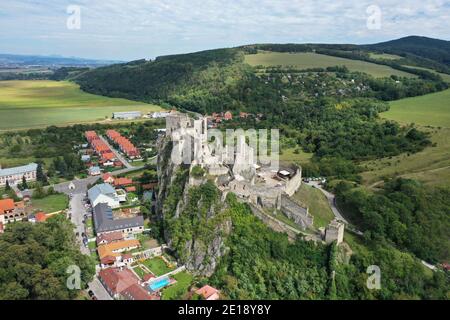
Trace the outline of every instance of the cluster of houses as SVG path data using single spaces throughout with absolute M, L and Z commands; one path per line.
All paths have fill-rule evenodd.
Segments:
M 110 141 L 111 141 L 118 146 L 121 151 L 130 159 L 135 159 L 140 157 L 140 153 L 139 151 L 133 144 L 130 140 L 124 137 L 119 133 L 115 130 L 107 130 L 106 134 Z
M 85 136 L 88 142 L 92 149 L 87 150 L 86 154 L 82 155 L 82 161 L 86 162 L 88 166 L 88 171 L 89 175 L 95 176 L 101 174 L 101 168 L 97 165 L 93 165 L 91 161 L 91 155 L 96 154 L 99 158 L 98 164 L 104 167 L 113 167 L 120 168 L 124 166 L 121 161 L 117 159 L 114 153 L 108 145 L 99 137 L 95 131 L 86 131 Z
M 214 112 L 211 116 L 206 116 L 208 123 L 208 128 L 215 128 L 221 123 L 227 121 L 233 120 L 233 115 L 229 110 L 225 112 L 218 113 Z M 239 115 L 239 119 L 246 119 L 254 115 L 251 114 L 246 112 L 240 112 Z M 259 114 L 255 117 L 258 119 L 262 118 L 263 114 Z

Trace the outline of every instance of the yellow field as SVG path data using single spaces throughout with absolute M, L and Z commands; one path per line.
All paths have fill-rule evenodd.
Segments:
M 111 117 L 113 112 L 126 111 L 141 111 L 145 113 L 160 110 L 159 106 L 122 99 L 110 98 L 86 93 L 79 89 L 78 85 L 70 82 L 42 81 L 0 81 L 0 130 L 20 129 L 40 127 L 44 127 L 50 125 L 67 125 L 77 123 L 83 123 L 101 121 Z
M 351 71 L 357 71 L 366 73 L 376 77 L 388 77 L 392 75 L 407 77 L 415 77 L 415 75 L 394 69 L 390 67 L 358 60 L 354 60 L 331 56 L 313 53 L 289 53 L 267 52 L 260 52 L 259 54 L 245 55 L 245 62 L 253 66 L 257 66 L 261 65 L 265 67 L 274 66 L 292 66 L 300 69 L 317 68 L 323 68 L 337 66 L 346 66 Z

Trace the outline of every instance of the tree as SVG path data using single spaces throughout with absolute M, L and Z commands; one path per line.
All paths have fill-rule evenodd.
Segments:
M 47 176 L 45 174 L 43 170 L 42 163 L 39 163 L 37 167 L 36 176 L 36 180 L 44 185 L 46 185 L 48 182 Z
M 21 185 L 23 190 L 24 188 L 24 190 L 28 189 L 28 186 L 27 181 L 25 175 L 22 177 L 22 183 Z
M 10 191 L 11 189 L 10 185 L 8 180 L 7 179 L 5 187 L 5 191 Z

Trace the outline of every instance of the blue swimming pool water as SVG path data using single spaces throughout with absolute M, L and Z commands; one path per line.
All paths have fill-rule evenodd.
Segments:
M 170 284 L 170 280 L 167 278 L 162 278 L 150 284 L 149 287 L 152 291 L 156 291 Z

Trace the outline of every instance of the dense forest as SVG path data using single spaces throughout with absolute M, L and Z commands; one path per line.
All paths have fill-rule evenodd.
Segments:
M 290 243 L 286 235 L 272 231 L 254 216 L 246 205 L 239 203 L 231 194 L 227 200 L 233 224 L 233 232 L 227 241 L 230 251 L 222 260 L 211 280 L 216 285 L 223 289 L 223 294 L 232 299 L 434 299 L 447 299 L 448 278 L 442 271 L 429 275 L 419 261 L 409 254 L 401 252 L 388 245 L 352 243 L 353 254 L 349 255 L 333 245 L 328 246 L 300 240 Z M 381 290 L 369 290 L 366 285 L 367 269 L 371 265 L 378 265 L 382 271 Z M 333 282 L 333 271 L 337 272 Z
M 70 274 L 66 273 L 69 266 L 76 265 L 81 269 L 80 289 L 85 289 L 95 273 L 94 263 L 89 256 L 82 255 L 75 240 L 72 225 L 63 215 L 50 218 L 47 222 L 34 225 L 30 223 L 17 223 L 9 225 L 4 234 L 0 234 L 0 300 L 21 300 L 25 299 L 36 300 L 64 300 L 77 298 L 81 290 L 69 290 L 66 284 Z
M 381 192 L 372 193 L 360 188 L 353 188 L 350 184 L 342 182 L 336 187 L 339 203 L 344 206 L 352 221 L 365 231 L 364 235 L 367 240 L 379 243 L 391 243 L 401 249 L 408 250 L 424 260 L 435 263 L 447 260 L 450 253 L 449 233 L 450 227 L 450 189 L 432 189 L 426 188 L 417 181 L 401 179 L 395 179 L 385 183 Z

